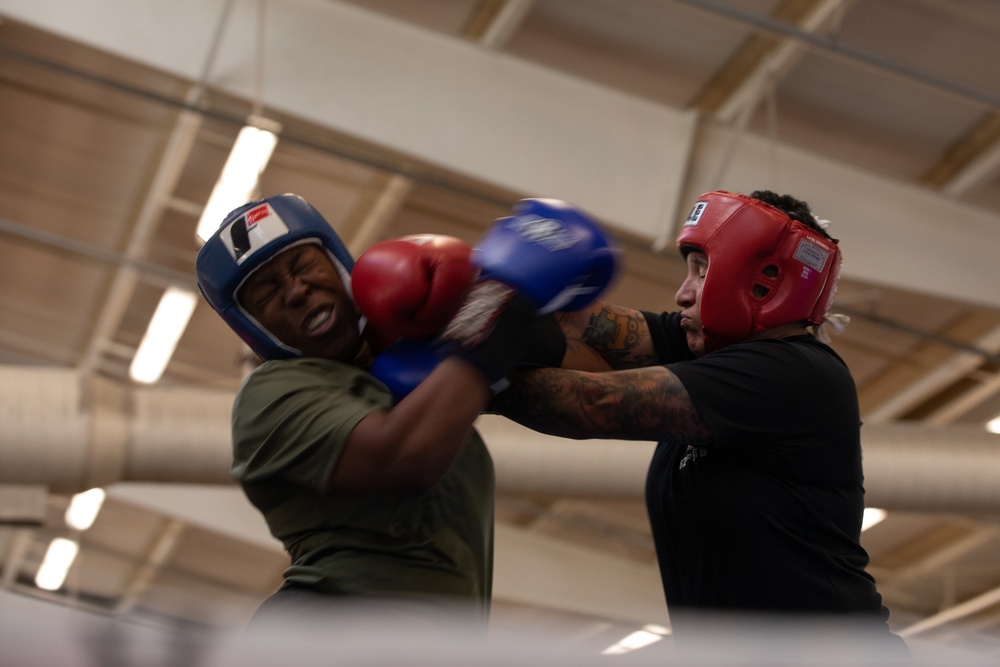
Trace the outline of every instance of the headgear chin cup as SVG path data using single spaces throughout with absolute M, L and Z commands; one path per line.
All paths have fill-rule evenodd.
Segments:
M 696 250 L 707 254 L 709 264 L 700 299 L 700 313 L 705 334 L 705 349 L 710 351 L 741 341 L 772 327 L 794 322 L 822 323 L 832 303 L 839 276 L 841 256 L 837 243 L 806 224 L 792 219 L 783 211 L 752 197 L 716 190 L 701 196 L 684 223 L 676 243 L 684 254 Z
M 319 243 L 327 249 L 350 294 L 350 275 L 354 262 L 348 250 L 323 216 L 303 198 L 292 194 L 282 194 L 244 205 L 228 214 L 217 231 L 208 239 L 197 255 L 196 268 L 199 288 L 208 302 L 257 355 L 265 359 L 287 358 L 301 356 L 300 352 L 276 339 L 241 307 L 236 296 L 241 285 L 256 269 L 290 246 L 305 242 Z

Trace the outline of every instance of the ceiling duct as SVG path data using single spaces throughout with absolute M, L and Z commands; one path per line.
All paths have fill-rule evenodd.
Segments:
M 0 484 L 43 484 L 57 491 L 74 492 L 119 481 L 200 484 L 230 484 L 230 411 L 233 395 L 230 391 L 128 386 L 69 370 L 0 365 Z M 905 424 L 878 424 L 862 428 L 868 504 L 889 509 L 977 512 L 1000 511 L 1000 436 L 964 427 L 931 428 Z M 498 416 L 482 416 L 478 425 L 496 460 L 498 487 L 503 492 L 566 496 L 640 498 L 653 443 L 606 440 L 575 441 L 536 434 Z

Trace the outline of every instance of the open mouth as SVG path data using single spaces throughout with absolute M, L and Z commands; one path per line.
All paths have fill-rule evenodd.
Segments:
M 312 312 L 305 318 L 303 329 L 304 335 L 312 337 L 322 335 L 328 332 L 335 322 L 334 314 L 334 310 L 332 306 L 326 306 Z

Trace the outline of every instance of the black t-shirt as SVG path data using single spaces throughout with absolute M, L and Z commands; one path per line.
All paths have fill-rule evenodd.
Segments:
M 855 384 L 845 364 L 833 350 L 807 335 L 784 339 L 768 339 L 733 345 L 691 360 L 676 314 L 646 314 L 660 359 L 679 377 L 713 436 L 710 445 L 694 448 L 668 441 L 658 444 L 647 478 L 647 503 L 670 615 L 686 610 L 845 613 L 868 613 L 883 621 L 888 616 L 871 576 L 864 571 L 869 559 L 859 540 L 864 504 L 859 411 Z

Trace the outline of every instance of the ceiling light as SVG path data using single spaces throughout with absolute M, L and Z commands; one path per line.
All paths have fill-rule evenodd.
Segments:
M 881 522 L 886 518 L 887 512 L 884 510 L 876 508 L 865 508 L 863 518 L 861 529 L 862 532 Z
M 281 128 L 279 123 L 257 116 L 251 116 L 248 120 L 248 124 L 241 129 L 218 180 L 203 211 L 196 230 L 197 237 L 204 243 L 218 228 L 227 214 L 239 206 L 249 201 L 272 154 L 277 142 L 277 134 Z
M 992 433 L 1000 434 L 1000 415 L 987 422 L 986 426 L 986 430 Z
M 52 591 L 57 590 L 62 586 L 71 567 L 79 551 L 79 546 L 75 541 L 63 538 L 55 538 L 50 544 L 42 563 L 35 577 L 35 583 L 38 588 Z
M 602 651 L 602 655 L 615 655 L 625 653 L 639 649 L 661 640 L 665 636 L 671 634 L 671 629 L 656 625 L 646 625 L 642 629 L 632 633 Z
M 165 291 L 145 333 L 130 367 L 130 377 L 137 382 L 146 383 L 153 383 L 159 380 L 176 347 L 179 340 L 184 331 L 197 303 L 197 295 L 189 291 L 171 287 Z
M 73 496 L 65 514 L 65 520 L 68 526 L 76 530 L 86 530 L 92 525 L 104 501 L 106 495 L 104 490 L 100 488 L 94 488 Z

